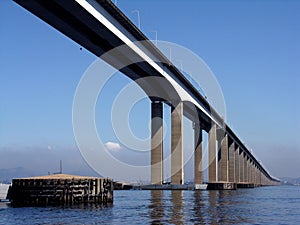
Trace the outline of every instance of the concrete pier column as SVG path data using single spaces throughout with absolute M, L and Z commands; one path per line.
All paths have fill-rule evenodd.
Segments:
M 251 183 L 255 184 L 254 183 L 254 163 L 252 160 L 251 167 Z
M 216 172 L 216 145 L 217 137 L 216 124 L 213 124 L 210 129 L 208 135 L 208 154 L 209 162 L 208 160 L 209 166 L 208 164 L 209 174 L 209 182 L 212 183 L 217 181 Z
M 162 162 L 163 154 L 163 120 L 162 122 L 163 116 L 163 103 L 161 102 L 155 101 L 151 103 L 151 183 L 154 184 L 162 184 L 163 176 L 162 170 L 163 168 Z
M 253 176 L 253 183 L 256 184 L 256 167 L 254 163 L 253 165 L 253 174 L 252 172 Z
M 235 182 L 236 178 L 234 177 L 236 176 L 235 173 L 235 144 L 233 141 L 229 147 L 229 159 L 228 164 L 229 162 L 228 169 L 228 181 L 231 182 Z
M 251 183 L 250 178 L 250 158 L 247 157 L 247 182 L 250 183 Z
M 250 170 L 250 158 L 251 157 L 247 158 L 247 177 L 248 183 L 251 183 Z
M 199 123 L 195 123 L 194 126 L 194 183 L 197 184 L 201 184 L 203 183 L 202 166 L 202 131 L 201 127 Z
M 256 186 L 256 165 L 254 161 L 253 168 L 253 182 Z
M 238 147 L 234 149 L 236 150 L 234 152 L 235 158 L 235 181 L 233 182 L 238 183 L 240 182 L 240 165 L 239 150 L 240 152 L 239 147 Z
M 248 164 L 248 177 L 249 183 L 252 183 L 252 161 L 249 157 Z
M 172 106 L 171 119 L 171 183 L 174 184 L 182 184 L 184 183 L 183 162 L 183 103 L 181 102 L 176 105 L 177 106 Z
M 247 161 L 248 171 L 248 183 L 251 183 L 251 161 L 250 157 Z
M 248 155 L 247 157 L 246 153 L 244 153 L 244 180 L 242 180 L 246 183 L 248 183 L 248 165 L 247 160 L 248 162 Z
M 254 165 L 254 182 L 257 187 L 257 168 L 255 163 Z
M 259 185 L 259 170 L 256 164 L 256 177 L 255 175 L 256 181 L 256 185 Z
M 259 183 L 260 187 L 262 184 L 262 176 L 260 168 L 259 170 L 259 176 L 258 174 Z
M 240 182 L 244 182 L 244 154 L 241 148 L 239 154 L 240 164 L 239 162 L 240 168 Z
M 259 171 L 259 183 L 261 187 L 262 185 L 262 174 L 260 169 Z
M 251 166 L 252 182 L 254 185 L 255 183 L 255 168 L 254 161 Z
M 217 136 L 221 135 L 221 137 L 216 137 L 220 140 L 221 140 L 220 146 L 218 146 L 218 181 L 224 182 L 228 182 L 228 138 L 227 133 L 222 139 L 222 132 L 221 131 L 219 135 L 217 131 Z
M 252 183 L 255 184 L 255 171 L 254 162 L 252 162 L 251 169 L 252 179 Z
M 252 170 L 252 161 L 250 158 L 249 163 L 249 183 L 253 183 Z

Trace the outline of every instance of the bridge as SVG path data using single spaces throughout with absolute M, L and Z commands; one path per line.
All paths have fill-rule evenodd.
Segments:
M 202 131 L 206 131 L 208 135 L 208 156 L 209 160 L 208 175 L 209 186 L 214 189 L 225 189 L 229 187 L 252 187 L 270 185 L 278 185 L 280 181 L 272 176 L 245 145 L 210 104 L 188 80 L 181 71 L 176 68 L 172 63 L 111 1 L 97 0 L 54 0 L 50 1 L 38 0 L 13 0 L 17 3 L 79 44 L 114 67 L 133 80 L 148 94 L 151 101 L 151 114 L 152 118 L 151 133 L 151 184 L 162 185 L 163 177 L 162 171 L 163 145 L 163 125 L 162 121 L 163 113 L 163 104 L 171 105 L 171 184 L 182 185 L 184 181 L 183 164 L 183 115 L 194 122 L 194 184 L 203 184 L 202 157 Z M 162 82 L 137 83 L 139 78 L 158 77 Z M 117 54 L 106 54 L 119 46 L 126 46 L 118 49 Z M 161 118 L 161 120 L 154 120 L 154 118 Z M 157 92 L 156 96 L 152 92 Z M 136 62 L 130 64 L 127 62 Z

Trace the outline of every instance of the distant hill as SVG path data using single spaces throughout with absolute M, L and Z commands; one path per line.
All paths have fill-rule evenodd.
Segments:
M 296 178 L 287 177 L 283 177 L 281 178 L 280 179 L 282 184 L 289 185 L 299 185 L 300 183 L 300 177 Z

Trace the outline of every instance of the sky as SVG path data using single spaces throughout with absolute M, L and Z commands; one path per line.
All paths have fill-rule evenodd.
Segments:
M 299 68 L 300 50 L 300 1 L 246 1 L 231 0 L 227 1 L 159 1 L 117 0 L 116 4 L 133 23 L 137 24 L 137 15 L 133 10 L 140 10 L 141 31 L 150 39 L 155 39 L 154 29 L 158 35 L 158 40 L 169 41 L 186 47 L 201 57 L 214 73 L 223 92 L 226 104 L 227 122 L 238 135 L 262 162 L 272 175 L 279 177 L 300 177 L 300 139 L 299 135 L 300 123 L 300 105 L 299 98 L 300 72 Z M 57 172 L 60 158 L 64 163 L 64 171 L 69 172 L 79 171 L 91 174 L 91 170 L 80 154 L 74 137 L 72 125 L 72 104 L 77 85 L 87 68 L 96 60 L 95 56 L 53 28 L 10 0 L 1 0 L 0 5 L 0 32 L 1 36 L 0 63 L 0 169 L 23 167 L 42 174 L 48 172 Z M 121 74 L 116 74 L 98 97 L 96 122 L 101 138 L 114 156 L 129 162 L 144 164 L 149 163 L 149 155 L 140 155 L 123 146 L 117 138 L 110 123 L 111 108 L 115 97 L 131 80 Z M 149 137 L 150 102 L 144 99 L 134 107 L 130 115 L 131 130 L 140 138 Z M 193 145 L 191 122 L 185 119 L 184 149 L 192 151 Z M 166 130 L 170 130 L 170 118 L 168 109 L 165 105 Z M 185 176 L 192 179 L 192 164 L 188 163 Z M 169 133 L 163 146 L 166 152 L 170 151 Z M 124 176 L 119 179 L 127 180 L 131 178 Z

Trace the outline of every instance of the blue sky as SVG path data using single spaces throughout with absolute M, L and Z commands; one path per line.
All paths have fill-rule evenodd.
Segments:
M 299 98 L 300 72 L 299 68 L 300 50 L 300 1 L 155 1 L 117 0 L 117 6 L 137 25 L 137 16 L 132 10 L 139 10 L 141 18 L 141 29 L 149 39 L 154 39 L 153 29 L 158 31 L 158 39 L 172 42 L 185 46 L 201 57 L 209 66 L 216 76 L 223 91 L 227 108 L 227 120 L 240 137 L 275 176 L 299 176 L 300 144 L 299 130 L 300 126 L 300 107 Z M 0 31 L 1 37 L 0 66 L 0 164 L 5 168 L 21 166 L 30 167 L 41 165 L 41 171 L 55 170 L 55 162 L 63 151 L 78 153 L 72 129 L 72 104 L 76 87 L 83 73 L 96 58 L 90 53 L 42 21 L 9 0 L 2 0 L 0 4 Z M 103 139 L 107 141 L 118 142 L 110 126 L 106 121 L 109 116 L 112 97 L 130 81 L 121 74 L 115 76 L 99 101 L 98 111 L 97 124 L 103 131 Z M 138 119 L 136 123 L 132 122 L 132 129 L 145 138 L 149 133 L 148 124 L 150 113 L 150 102 L 142 101 L 132 112 Z M 41 156 L 49 150 L 54 151 L 55 159 L 42 167 L 43 159 L 39 165 L 32 156 L 38 152 Z M 75 171 L 74 162 L 66 162 L 66 167 L 71 171 Z M 21 153 L 25 156 L 24 161 L 11 159 Z M 190 146 L 191 138 L 187 135 L 185 143 Z M 83 163 L 78 155 L 78 163 Z

